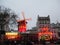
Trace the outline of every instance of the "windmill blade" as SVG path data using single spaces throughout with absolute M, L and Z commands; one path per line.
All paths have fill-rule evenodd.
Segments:
M 22 20 L 17 20 L 17 22 L 20 22 L 26 20 L 24 21 L 29 20 L 31 20 L 31 18 L 25 19 L 24 12 L 23 11 L 21 12 L 24 19 Z
M 25 19 L 24 12 L 22 12 L 22 15 L 25 21 Z
M 26 19 L 24 20 L 33 20 L 30 18 Z
M 17 22 L 24 21 L 22 20 L 17 20 Z M 30 18 L 28 19 L 24 19 L 27 20 L 33 20 Z

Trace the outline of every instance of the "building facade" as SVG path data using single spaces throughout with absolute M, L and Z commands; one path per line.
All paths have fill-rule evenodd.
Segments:
M 51 24 L 51 28 L 56 29 L 55 31 L 60 32 L 60 23 L 59 22 L 55 24 L 56 23 L 53 23 Z
M 42 31 L 42 29 L 40 28 L 46 27 L 50 28 L 50 19 L 49 15 L 46 17 L 39 17 L 39 14 L 38 16 L 37 23 L 37 27 L 38 31 Z
M 60 23 L 58 21 L 56 24 L 54 23 L 51 24 L 51 29 L 53 29 L 52 32 L 56 33 L 57 36 L 60 40 Z

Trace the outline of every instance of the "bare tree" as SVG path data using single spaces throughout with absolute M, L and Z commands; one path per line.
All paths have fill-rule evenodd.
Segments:
M 12 24 L 17 26 L 16 24 L 18 23 L 16 22 L 17 15 L 14 12 L 13 13 L 11 9 L 8 8 L 5 8 L 6 7 L 0 6 L 0 30 L 9 31 L 11 26 L 12 26 Z M 10 26 L 9 26 L 10 25 Z M 12 27 L 13 28 L 13 27 Z M 14 30 L 14 29 L 13 30 Z

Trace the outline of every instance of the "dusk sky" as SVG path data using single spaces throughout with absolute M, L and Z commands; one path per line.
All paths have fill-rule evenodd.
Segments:
M 51 23 L 54 23 L 52 22 L 56 23 L 58 20 L 60 23 L 60 0 L 0 0 L 0 5 L 3 5 L 4 7 L 12 9 L 20 18 L 21 20 L 22 18 L 22 13 L 21 15 L 22 10 L 25 14 L 25 16 L 26 20 L 27 18 L 31 18 L 33 19 L 28 21 L 27 19 L 28 22 L 27 27 L 27 29 L 31 29 L 29 28 L 36 26 L 37 18 L 38 14 L 40 16 L 46 16 L 50 15 Z

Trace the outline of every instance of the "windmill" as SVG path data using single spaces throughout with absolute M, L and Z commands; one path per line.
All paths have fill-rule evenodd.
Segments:
M 25 18 L 24 13 L 25 12 L 22 12 L 23 20 L 19 20 L 17 21 L 18 23 L 18 31 L 21 32 L 26 32 L 27 25 L 27 21 L 25 20 L 31 20 L 31 18 L 27 19 Z

